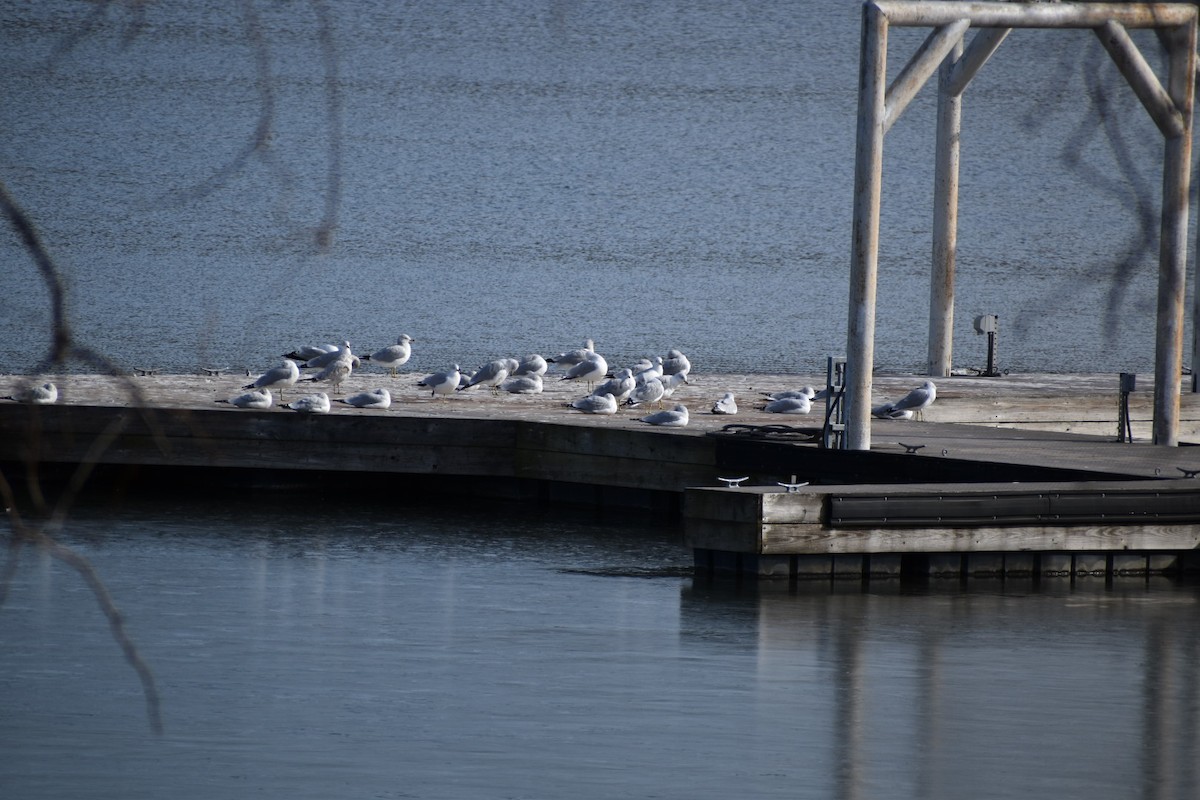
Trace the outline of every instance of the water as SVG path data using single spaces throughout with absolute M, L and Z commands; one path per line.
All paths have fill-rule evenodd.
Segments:
M 80 341 L 125 365 L 191 372 L 204 365 L 263 370 L 296 344 L 343 340 L 369 352 L 407 331 L 419 341 L 409 369 L 423 373 L 528 352 L 560 352 L 592 336 L 613 364 L 681 347 L 703 372 L 780 371 L 820 373 L 827 355 L 844 353 L 860 13 L 858 2 L 717 3 L 412 3 L 358 0 L 317 13 L 322 5 L 277 3 L 7 4 L 0 11 L 1 177 L 32 218 L 64 275 L 73 328 Z M 1090 32 L 1017 31 L 998 51 L 965 95 L 955 367 L 983 366 L 986 347 L 970 326 L 977 313 L 1000 315 L 1000 366 L 1016 371 L 1150 371 L 1153 361 L 1161 138 Z M 934 93 L 927 89 L 890 133 L 886 143 L 876 365 L 887 371 L 920 371 L 926 359 Z M 0 372 L 33 370 L 50 343 L 46 291 L 14 235 L 5 229 L 0 246 L 8 267 L 0 279 Z M 922 29 L 891 32 L 893 75 L 926 34 Z M 1126 144 L 1114 151 L 1109 129 Z
M 0 795 L 6 798 L 425 797 L 1187 798 L 1197 783 L 1196 587 L 1153 581 L 955 585 L 918 593 L 857 583 L 751 590 L 694 582 L 675 527 L 629 515 L 596 521 L 544 510 L 328 505 L 160 500 L 75 512 L 60 537 L 91 560 L 120 607 L 161 692 L 165 735 L 150 733 L 140 688 L 79 576 L 44 554 L 24 552 L 0 618 Z M 858 2 L 343 3 L 5 3 L 0 8 L 0 179 L 33 220 L 63 276 L 76 339 L 125 365 L 187 372 L 206 365 L 263 369 L 296 344 L 350 339 L 361 352 L 412 333 L 416 373 L 528 352 L 560 352 L 591 336 L 614 364 L 680 346 L 702 372 L 823 370 L 825 355 L 844 351 L 859 13 Z M 1138 217 L 1156 219 L 1160 139 L 1089 33 L 1015 32 L 968 90 L 964 118 L 956 366 L 983 365 L 973 315 L 1000 314 L 1000 366 L 1017 370 L 1147 372 L 1153 361 L 1155 243 L 1139 241 Z M 916 372 L 925 360 L 934 98 L 926 91 L 887 137 L 876 366 Z M 33 370 L 49 344 L 47 292 L 13 232 L 0 232 L 0 372 Z M 914 51 L 924 32 L 893 31 L 893 65 Z M 1115 123 L 1128 146 L 1114 149 L 1102 132 Z
M 104 577 L 160 687 L 165 734 L 150 733 L 138 684 L 79 576 L 43 554 L 26 553 L 0 620 L 0 741 L 0 793 L 13 798 L 410 797 L 786 797 L 837 798 L 1194 797 L 1200 737 L 1199 638 L 1196 588 L 1137 580 L 1049 581 L 1036 593 L 1029 584 L 988 582 L 910 594 L 887 582 L 863 593 L 857 583 L 750 591 L 692 580 L 675 529 L 651 521 L 574 519 L 505 505 L 492 519 L 425 506 L 366 509 L 349 503 L 292 511 L 260 500 L 200 511 L 192 501 L 144 501 L 130 508 L 84 507 L 60 537 L 89 558 Z

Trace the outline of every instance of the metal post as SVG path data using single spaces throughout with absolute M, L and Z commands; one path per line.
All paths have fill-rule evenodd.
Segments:
M 943 62 L 939 72 L 932 265 L 930 291 L 927 374 L 931 376 L 949 376 L 952 368 L 955 266 L 957 230 L 959 166 L 959 145 L 961 122 L 961 94 L 951 94 L 948 89 L 955 65 L 961 59 L 964 49 L 961 39 Z
M 1183 131 L 1181 135 L 1168 137 L 1165 146 L 1156 343 L 1153 442 L 1159 445 L 1174 446 L 1178 444 L 1187 254 L 1187 239 L 1196 54 L 1196 24 L 1192 22 L 1168 32 L 1169 62 L 1168 94 L 1182 115 Z
M 880 196 L 881 188 L 888 20 L 874 3 L 865 3 L 863 9 L 862 38 L 860 56 L 858 124 L 856 153 L 847 347 L 846 409 L 845 449 L 869 450 L 871 445 L 871 403 L 875 317 Z

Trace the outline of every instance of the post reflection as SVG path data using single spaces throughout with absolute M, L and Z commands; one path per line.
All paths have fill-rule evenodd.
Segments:
M 1173 800 L 1191 797 L 1200 775 L 1200 619 L 1196 587 L 1140 577 L 1110 581 L 972 582 L 968 587 L 928 587 L 912 593 L 887 584 L 870 587 L 794 583 L 730 586 L 720 590 L 705 582 L 685 587 L 682 599 L 683 629 L 711 627 L 714 615 L 752 624 L 758 714 L 786 715 L 793 720 L 794 756 L 786 768 L 798 776 L 817 774 L 828 795 L 844 800 L 881 796 L 935 798 L 1085 793 L 1093 798 Z

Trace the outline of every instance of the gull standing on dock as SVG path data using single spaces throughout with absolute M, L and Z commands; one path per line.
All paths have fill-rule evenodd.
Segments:
M 571 367 L 561 380 L 583 380 L 588 384 L 590 390 L 594 383 L 607 375 L 608 367 L 606 360 L 600 355 L 593 351 L 583 360 Z
M 327 393 L 321 392 L 319 393 L 303 396 L 286 405 L 287 407 L 295 411 L 303 413 L 328 413 L 332 407 Z
M 500 384 L 504 382 L 512 371 L 517 367 L 519 362 L 510 358 L 501 358 L 489 362 L 480 367 L 465 384 L 458 387 L 461 391 L 478 385 L 488 386 L 495 392 Z
M 305 362 L 303 366 L 310 369 L 323 369 L 338 360 L 344 358 L 348 358 L 357 362 L 357 357 L 352 354 L 349 341 L 343 341 L 341 345 L 335 350 L 321 354 Z M 357 367 L 357 363 L 353 363 L 352 366 Z
M 534 374 L 542 376 L 547 372 L 548 366 L 547 360 L 539 354 L 530 354 L 521 359 L 517 367 L 512 373 L 513 376 L 532 375 Z
M 338 346 L 333 344 L 323 344 L 319 345 L 304 345 L 284 355 L 283 357 L 301 362 L 305 362 L 330 352 L 338 351 Z
M 734 393 L 730 392 L 726 392 L 723 397 L 716 401 L 712 408 L 712 413 L 718 415 L 737 415 L 738 409 Z
M 600 396 L 589 394 L 572 402 L 569 406 L 585 413 L 611 415 L 617 412 L 618 404 L 615 398 L 611 393 Z
M 325 367 L 310 377 L 302 378 L 297 382 L 312 382 L 329 381 L 335 392 L 340 391 L 341 384 L 353 371 L 355 358 L 348 348 L 337 352 L 337 357 L 329 361 Z
M 357 408 L 387 410 L 392 403 L 390 392 L 384 388 L 379 388 L 352 395 L 338 401 Z
M 389 370 L 393 378 L 397 377 L 397 368 L 408 362 L 412 354 L 411 345 L 415 340 L 407 334 L 402 334 L 397 339 L 396 344 L 385 347 L 370 354 L 363 356 L 363 360 L 370 360 Z
M 418 386 L 427 388 L 431 390 L 431 397 L 453 394 L 459 386 L 461 378 L 459 364 L 454 364 L 452 369 L 448 371 L 435 373 L 427 376 L 417 383 Z
M 667 398 L 671 397 L 680 384 L 691 383 L 688 379 L 688 373 L 681 372 L 670 375 L 664 375 L 659 379 L 664 388 L 663 398 Z
M 665 391 L 662 381 L 657 378 L 652 378 L 634 387 L 624 404 L 631 406 L 636 406 L 640 404 L 658 403 L 660 408 Z
M 612 394 L 619 404 L 626 401 L 635 388 L 635 381 L 629 368 L 621 368 L 614 377 L 606 380 L 597 386 L 591 393 L 597 395 Z
M 677 374 L 682 374 L 686 376 L 690 371 L 692 367 L 690 360 L 682 352 L 677 349 L 670 349 L 668 353 L 666 360 L 663 361 L 662 370 L 664 376 L 669 376 Z
M 893 403 L 886 403 L 872 410 L 874 416 L 896 419 L 908 419 L 915 415 L 918 419 L 922 418 L 922 411 L 933 403 L 936 398 L 936 385 L 931 381 L 925 381 L 922 385 L 912 390 L 901 399 Z M 911 412 L 911 415 L 904 415 L 897 412 L 907 412 Z
M 689 420 L 689 415 L 686 406 L 678 404 L 672 409 L 660 411 L 641 418 L 640 421 L 656 426 L 669 427 L 683 427 L 687 425 Z
M 216 402 L 221 402 L 228 403 L 238 408 L 249 409 L 267 409 L 272 407 L 273 403 L 273 398 L 271 390 L 264 388 L 249 391 L 225 400 L 219 400 Z
M 273 368 L 264 373 L 253 382 L 242 387 L 244 389 L 278 389 L 280 393 L 280 400 L 283 401 L 283 389 L 292 387 L 299 380 L 300 374 L 296 362 L 286 358 L 280 367 Z
M 2 398 L 30 404 L 53 404 L 57 402 L 58 392 L 56 384 L 49 382 L 38 385 L 33 385 L 20 388 L 12 395 Z
M 594 354 L 594 341 L 590 338 L 585 340 L 583 348 L 564 352 L 552 358 L 544 359 L 548 362 L 560 367 L 572 367 L 587 359 L 590 355 Z

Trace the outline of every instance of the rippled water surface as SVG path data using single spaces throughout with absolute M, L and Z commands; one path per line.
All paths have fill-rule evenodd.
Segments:
M 45 555 L 26 552 L 0 617 L 0 793 L 13 798 L 410 797 L 830 797 L 845 798 L 1192 798 L 1200 759 L 1200 626 L 1196 588 L 1140 579 L 1023 584 L 982 581 L 909 593 L 892 582 L 766 586 L 757 591 L 692 579 L 676 530 L 649 520 L 573 518 L 514 506 L 447 512 L 435 507 L 364 509 L 352 502 L 303 508 L 229 502 L 219 511 L 166 501 L 121 510 L 83 509 L 60 537 L 88 558 L 104 579 L 159 687 L 165 734 L 151 734 L 139 685 L 79 575 Z
M 514 354 L 563 351 L 592 336 L 613 364 L 682 347 L 701 371 L 819 371 L 845 344 L 860 6 L 856 0 L 781 2 L 403 3 L 356 0 L 343 3 L 9 3 L 0 8 L 0 176 L 33 220 L 66 279 L 71 317 L 80 340 L 127 365 L 185 372 L 207 365 L 264 369 L 295 345 L 344 339 L 369 352 L 407 331 L 420 342 L 409 368 L 426 373 Z M 1090 32 L 1014 32 L 972 84 L 964 99 L 956 367 L 982 366 L 986 347 L 970 325 L 976 314 L 999 314 L 1001 367 L 1037 371 L 1149 371 L 1153 360 L 1161 138 Z M 920 370 L 925 365 L 935 97 L 928 88 L 887 136 L 876 359 L 884 370 Z M 31 370 L 48 345 L 46 291 L 14 234 L 5 231 L 0 246 L 10 267 L 0 277 L 0 371 Z M 894 29 L 892 73 L 916 50 L 924 30 Z M 1153 38 L 1137 37 L 1155 62 Z

